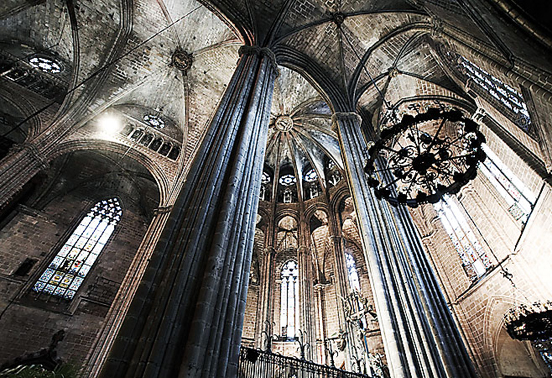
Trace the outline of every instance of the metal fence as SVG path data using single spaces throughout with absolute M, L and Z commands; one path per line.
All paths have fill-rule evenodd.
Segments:
M 368 378 L 368 375 L 344 371 L 336 368 L 290 357 L 280 355 L 258 350 L 242 346 L 240 351 L 239 368 L 238 378 L 243 378 Z

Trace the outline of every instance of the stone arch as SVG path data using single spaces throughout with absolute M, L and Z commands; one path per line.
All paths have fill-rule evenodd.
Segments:
M 288 215 L 279 219 L 276 224 L 276 243 L 275 247 L 277 251 L 281 253 L 290 250 L 297 251 L 299 247 L 299 232 L 298 228 L 299 224 L 296 218 Z
M 329 224 L 329 216 L 327 211 L 323 209 L 317 209 L 308 219 L 309 229 L 309 242 L 312 262 L 314 269 L 314 283 L 325 283 L 329 282 L 327 275 L 327 270 L 332 268 L 328 265 L 333 246 Z
M 13 113 L 20 113 L 21 119 L 13 120 L 19 123 L 31 115 L 36 113 L 38 109 L 27 96 L 21 96 L 19 92 L 8 90 L 7 86 L 0 86 L 0 96 L 3 102 L 3 106 L 0 110 L 7 105 L 11 108 L 15 110 L 15 112 L 10 112 L 13 116 Z M 22 124 L 18 128 L 21 134 L 23 134 L 25 139 L 18 143 L 29 140 L 38 134 L 47 120 L 45 119 L 48 115 L 42 113 L 38 116 L 32 117 L 28 119 Z
M 62 143 L 46 158 L 50 161 L 64 154 L 81 150 L 95 150 L 112 152 L 123 155 L 130 158 L 147 169 L 155 180 L 160 193 L 159 202 L 160 207 L 168 205 L 169 198 L 170 180 L 165 171 L 155 160 L 135 149 L 126 146 L 120 143 L 96 139 L 90 139 L 84 140 L 74 140 Z
M 103 179 L 102 172 L 109 171 L 109 164 L 102 160 L 96 166 L 89 159 L 93 151 L 75 151 L 81 158 L 73 161 L 62 156 L 52 161 L 50 169 L 56 170 L 58 163 L 64 168 L 65 163 L 71 164 L 86 177 L 100 184 L 95 186 L 78 186 L 80 178 L 70 170 L 64 171 L 55 184 L 45 183 L 38 189 L 46 193 L 40 206 L 23 205 L 17 208 L 2 230 L 0 244 L 11 245 L 15 252 L 10 262 L 12 271 L 25 259 L 34 260 L 34 265 L 21 279 L 23 283 L 15 296 L 12 308 L 3 315 L 2 322 L 15 322 L 24 328 L 0 326 L 7 332 L 3 337 L 12 337 L 8 332 L 18 332 L 20 339 L 25 339 L 28 350 L 38 350 L 48 344 L 50 336 L 58 331 L 59 324 L 64 324 L 69 344 L 63 343 L 58 351 L 63 359 L 84 360 L 88 352 L 92 349 L 95 335 L 99 334 L 119 291 L 123 287 L 125 278 L 139 256 L 140 246 L 159 202 L 158 194 L 152 194 L 147 211 L 143 213 L 140 202 L 134 201 L 132 191 L 119 191 L 125 187 L 111 185 Z M 31 289 L 69 239 L 86 214 L 96 202 L 114 197 L 118 198 L 123 208 L 123 214 L 117 227 L 78 289 L 76 296 L 69 302 L 43 294 L 41 298 L 34 295 Z M 13 230 L 21 230 L 29 235 L 23 244 L 13 242 L 18 233 Z M 156 183 L 147 170 L 141 166 L 149 177 L 150 187 L 142 190 L 157 192 Z M 70 341 L 87 338 L 78 347 Z M 13 357 L 22 354 L 22 349 L 13 349 Z M 37 328 L 43 332 L 44 337 L 36 338 Z M 77 185 L 63 185 L 73 179 Z M 125 181 L 125 178 L 112 177 L 111 179 Z M 27 309 L 22 312 L 20 305 Z M 40 202 L 40 195 L 35 199 Z M 67 317 L 68 312 L 74 316 Z
M 529 342 L 522 342 L 511 339 L 507 333 L 504 326 L 504 314 L 518 302 L 514 297 L 508 296 L 493 296 L 487 303 L 483 320 L 483 333 L 484 347 L 490 355 L 497 376 L 545 376 L 542 361 L 539 362 L 540 356 L 536 355 L 534 350 Z

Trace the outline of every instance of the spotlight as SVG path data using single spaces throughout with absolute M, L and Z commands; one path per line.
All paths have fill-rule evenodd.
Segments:
M 98 124 L 102 131 L 113 134 L 119 131 L 121 126 L 121 123 L 119 118 L 112 114 L 103 114 L 98 120 Z

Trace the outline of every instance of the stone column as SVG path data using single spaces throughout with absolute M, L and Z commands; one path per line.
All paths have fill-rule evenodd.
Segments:
M 107 315 L 103 326 L 96 338 L 96 341 L 93 349 L 88 356 L 84 376 L 91 377 L 97 376 L 107 355 L 124 320 L 129 306 L 141 280 L 153 252 L 154 248 L 160 237 L 173 206 L 165 206 L 159 207 L 154 211 L 154 216 L 150 223 L 149 227 L 120 287 Z
M 312 361 L 314 354 L 314 349 L 316 345 L 315 325 L 313 319 L 313 313 L 315 310 L 315 300 L 313 296 L 313 273 L 311 255 L 309 247 L 303 245 L 299 247 L 297 255 L 298 259 L 299 275 L 298 279 L 299 289 L 299 295 L 298 302 L 300 314 L 300 318 L 295 328 L 302 330 L 302 338 L 301 342 L 306 343 L 309 345 L 305 350 L 305 359 Z M 305 236 L 309 233 L 305 229 L 304 219 L 302 222 L 300 240 L 305 240 Z M 296 330 L 296 337 L 300 337 L 299 336 Z
M 211 123 L 187 176 L 163 234 L 154 252 L 119 333 L 101 373 L 101 377 L 232 377 L 237 375 L 237 366 L 254 235 L 257 206 L 274 82 L 277 72 L 275 60 L 270 50 L 263 48 L 241 47 L 238 65 Z
M 367 184 L 364 170 L 366 145 L 361 130 L 361 119 L 357 113 L 335 113 L 332 119 L 337 125 L 342 155 L 359 222 L 362 241 L 369 270 L 376 308 L 390 372 L 393 377 L 455 377 L 460 378 L 477 377 L 428 261 L 417 231 L 408 212 L 404 207 L 394 208 L 385 201 L 377 200 Z
M 274 274 L 273 263 L 276 252 L 272 246 L 265 247 L 260 277 L 261 282 L 260 287 L 258 309 L 258 320 L 257 339 L 255 343 L 256 347 L 263 350 L 267 347 L 268 343 L 272 344 L 272 337 L 275 331 L 273 328 L 273 312 L 272 308 L 274 285 Z M 270 341 L 266 339 L 270 337 Z

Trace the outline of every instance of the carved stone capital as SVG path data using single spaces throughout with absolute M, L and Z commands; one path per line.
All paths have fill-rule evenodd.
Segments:
M 266 246 L 262 251 L 264 255 L 274 256 L 276 253 L 276 252 L 275 248 L 271 246 Z
M 478 108 L 474 114 L 473 113 L 472 119 L 477 122 L 483 122 L 483 121 L 487 115 L 487 112 L 482 108 Z
M 334 112 L 331 119 L 332 121 L 332 130 L 337 131 L 339 121 L 340 121 L 353 120 L 351 121 L 357 120 L 360 124 L 362 121 L 361 117 L 358 113 L 354 112 Z
M 270 61 L 273 68 L 278 76 L 279 74 L 278 65 L 275 53 L 271 49 L 267 47 L 253 46 L 244 45 L 239 48 L 238 52 L 240 56 L 245 55 L 250 55 L 254 54 L 259 56 L 263 56 L 268 57 Z
M 443 34 L 444 30 L 444 26 L 443 22 L 440 18 L 434 17 L 431 20 L 432 25 L 431 32 L 432 37 L 437 38 L 441 37 Z

